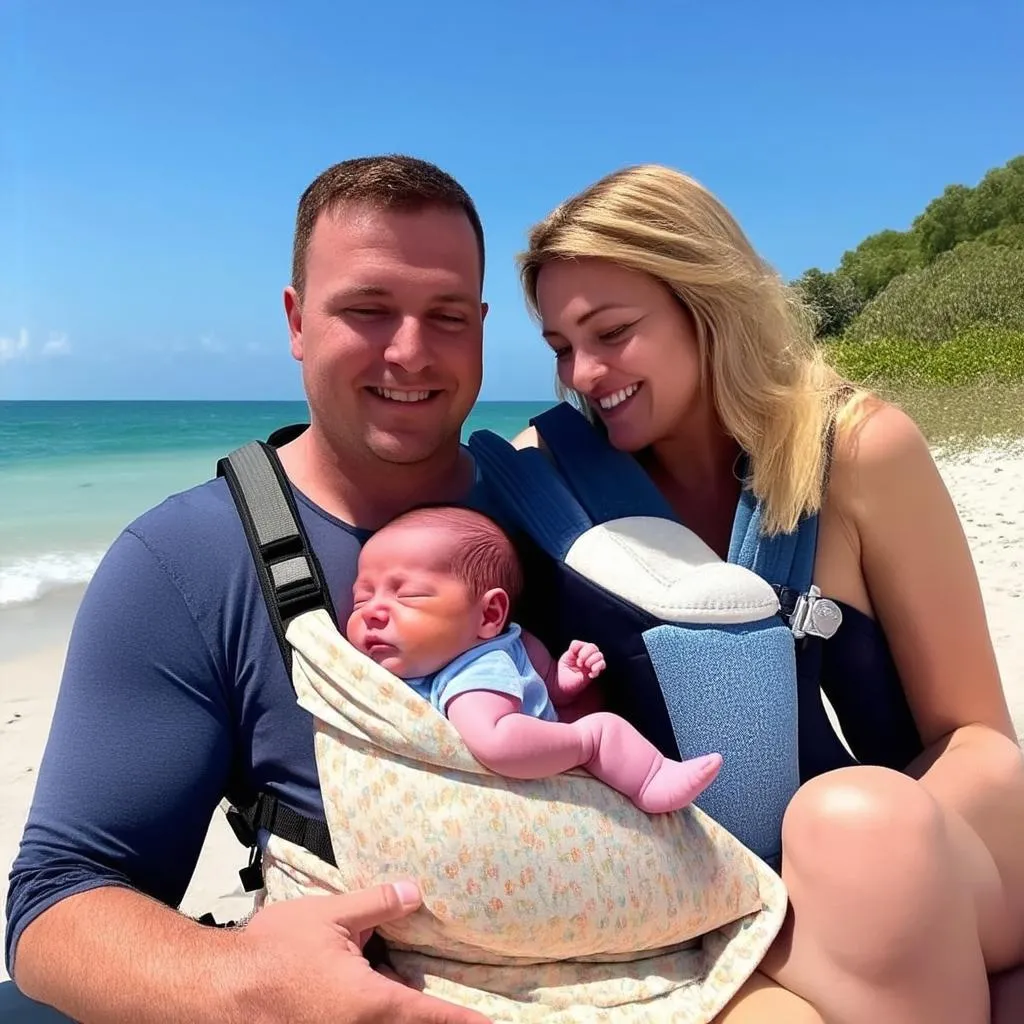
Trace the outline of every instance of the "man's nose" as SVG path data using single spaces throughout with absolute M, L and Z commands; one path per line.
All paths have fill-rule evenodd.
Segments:
M 384 356 L 386 361 L 401 368 L 407 374 L 414 375 L 422 373 L 432 362 L 429 343 L 424 326 L 418 317 L 403 317 L 403 319 L 389 340 Z

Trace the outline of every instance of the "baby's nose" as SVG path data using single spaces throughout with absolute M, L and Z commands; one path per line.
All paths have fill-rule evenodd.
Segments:
M 389 617 L 386 601 L 376 599 L 367 603 L 363 609 L 363 613 L 364 621 L 369 625 L 379 625 L 386 624 Z

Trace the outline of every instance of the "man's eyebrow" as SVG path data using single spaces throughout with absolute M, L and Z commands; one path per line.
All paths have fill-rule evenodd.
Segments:
M 333 303 L 341 301 L 367 297 L 385 297 L 391 294 L 385 287 L 373 285 L 356 285 L 354 286 L 340 288 L 331 294 L 329 302 Z
M 331 302 L 353 299 L 371 297 L 392 297 L 393 293 L 385 287 L 376 285 L 357 285 L 340 289 L 331 296 Z M 442 303 L 460 303 L 472 305 L 476 301 L 470 293 L 447 292 L 433 296 L 430 301 Z
M 349 288 L 339 288 L 337 294 L 340 295 L 349 295 L 353 297 L 363 295 L 390 295 L 391 293 L 385 288 L 379 285 L 353 285 Z
M 576 326 L 583 326 L 592 318 L 600 313 L 611 309 L 624 308 L 624 304 L 618 303 L 605 303 L 594 307 L 582 314 L 576 321 Z M 548 338 L 561 333 L 552 329 L 546 329 L 541 332 L 543 337 Z

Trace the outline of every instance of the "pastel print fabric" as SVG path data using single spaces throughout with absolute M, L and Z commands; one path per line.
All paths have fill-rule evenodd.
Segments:
M 781 927 L 788 898 L 779 876 L 697 808 L 651 817 L 582 769 L 539 781 L 509 780 L 491 773 L 473 758 L 450 723 L 404 683 L 353 649 L 321 609 L 293 621 L 286 636 L 293 649 L 293 679 L 300 704 L 313 715 L 319 775 L 337 868 L 273 836 L 264 857 L 267 902 L 311 893 L 348 891 L 408 876 L 419 882 L 425 905 L 411 917 L 382 928 L 395 969 L 409 982 L 445 999 L 477 1009 L 494 1021 L 555 1023 L 605 1020 L 611 1010 L 616 1021 L 708 1024 L 752 973 Z

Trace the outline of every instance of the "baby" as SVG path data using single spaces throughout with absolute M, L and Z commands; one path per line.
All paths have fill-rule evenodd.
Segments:
M 558 710 L 572 703 L 606 666 L 597 645 L 574 641 L 556 662 L 541 642 L 508 619 L 522 588 L 522 572 L 514 546 L 502 530 L 484 514 L 456 507 L 420 508 L 393 519 L 370 538 L 362 549 L 353 594 L 354 606 L 346 628 L 349 643 L 415 689 L 452 723 L 477 761 L 499 775 L 522 779 L 544 778 L 580 766 L 624 794 L 646 813 L 670 812 L 690 804 L 716 777 L 723 761 L 717 753 L 682 762 L 667 759 L 628 722 L 609 712 L 587 713 L 573 720 L 559 720 Z

